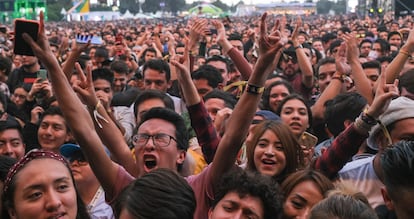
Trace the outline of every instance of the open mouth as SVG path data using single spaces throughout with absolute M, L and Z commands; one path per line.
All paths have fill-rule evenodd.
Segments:
M 151 155 L 146 155 L 148 156 L 144 156 L 144 165 L 147 172 L 148 172 L 154 169 L 157 165 L 157 161 L 156 157 L 155 157 Z
M 269 159 L 262 159 L 262 163 L 266 165 L 273 165 L 277 163 L 273 160 Z
M 157 164 L 155 160 L 146 160 L 145 162 L 145 166 L 149 169 L 153 169 L 156 165 Z

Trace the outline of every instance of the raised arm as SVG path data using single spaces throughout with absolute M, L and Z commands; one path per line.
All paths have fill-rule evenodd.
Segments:
M 116 177 L 118 169 L 118 165 L 112 162 L 105 152 L 101 142 L 96 132 L 91 118 L 76 94 L 71 87 L 64 73 L 60 67 L 58 62 L 51 51 L 49 45 L 49 43 L 45 34 L 44 23 L 44 16 L 42 11 L 40 14 L 40 18 L 39 35 L 36 43 L 29 35 L 25 34 L 22 36 L 29 44 L 38 58 L 48 70 L 59 105 L 70 128 L 79 144 L 82 148 L 96 176 L 107 193 L 111 196 L 116 181 Z M 89 73 L 89 79 L 91 77 Z
M 299 15 L 296 22 L 296 26 L 293 33 L 292 34 L 292 39 L 293 45 L 295 48 L 297 58 L 300 70 L 301 70 L 302 76 L 302 82 L 305 87 L 309 88 L 313 87 L 314 84 L 313 71 L 312 65 L 310 59 L 309 59 L 301 46 L 303 46 L 298 42 L 297 38 L 299 34 L 299 30 L 302 25 L 302 20 L 300 16 Z
M 386 82 L 388 83 L 392 83 L 395 79 L 399 78 L 401 71 L 403 68 L 410 55 L 414 52 L 414 27 L 410 32 L 406 42 L 399 51 L 397 55 L 393 60 L 387 67 L 385 71 L 386 77 Z
M 90 42 L 89 42 L 86 44 L 80 45 L 78 46 L 76 42 L 76 40 L 73 40 L 71 48 L 71 52 L 67 59 L 66 60 L 62 65 L 62 69 L 66 76 L 69 81 L 72 75 L 72 72 L 75 66 L 75 64 L 80 56 L 82 52 L 86 51 L 86 49 L 90 46 Z
M 378 85 L 372 105 L 357 118 L 354 123 L 337 136 L 330 147 L 313 163 L 315 169 L 318 169 L 331 179 L 335 177 L 337 173 L 349 160 L 358 150 L 360 146 L 367 137 L 370 130 L 375 124 L 379 117 L 387 108 L 392 98 L 398 97 L 398 79 L 392 84 L 385 84 L 385 75 L 382 73 L 380 82 Z
M 343 37 L 346 43 L 348 48 L 347 51 L 347 58 L 348 62 L 351 67 L 351 73 L 353 77 L 355 83 L 355 87 L 358 92 L 359 93 L 365 98 L 367 99 L 369 105 L 370 103 L 371 105 L 374 97 L 374 89 L 371 85 L 371 84 L 364 71 L 359 60 L 358 59 L 359 55 L 359 51 L 356 37 L 352 34 L 344 34 L 344 36 Z
M 259 45 L 259 57 L 255 68 L 249 80 L 247 90 L 242 95 L 239 101 L 229 119 L 225 133 L 219 144 L 218 148 L 211 167 L 210 178 L 214 181 L 211 183 L 217 183 L 217 180 L 234 165 L 238 153 L 248 132 L 248 129 L 257 107 L 260 101 L 265 81 L 269 73 L 272 72 L 275 66 L 272 65 L 274 56 L 281 49 L 282 45 L 280 42 L 280 34 L 275 28 L 269 36 L 267 33 L 267 26 L 265 22 L 268 14 L 264 13 L 261 19 Z
M 248 80 L 252 72 L 252 69 L 250 65 L 241 53 L 237 51 L 237 49 L 233 47 L 229 40 L 227 39 L 224 26 L 222 22 L 217 20 L 213 20 L 212 22 L 213 24 L 216 28 L 218 33 L 217 38 L 217 42 L 223 49 L 224 53 L 229 55 L 229 56 L 232 60 L 237 68 L 239 70 L 243 80 Z
M 205 160 L 209 163 L 212 161 L 218 146 L 220 139 L 218 135 L 211 119 L 202 101 L 192 80 L 189 70 L 189 56 L 184 56 L 186 58 L 183 64 L 175 60 L 171 60 L 171 64 L 176 67 L 178 78 L 191 120 L 191 124 L 196 134 L 199 143 L 202 149 Z
M 312 115 L 315 121 L 320 122 L 324 120 L 325 104 L 327 101 L 333 99 L 337 95 L 341 93 L 344 89 L 343 83 L 344 81 L 343 76 L 346 72 L 348 67 L 346 61 L 346 44 L 342 43 L 339 48 L 335 58 L 336 67 L 336 71 L 333 76 L 329 84 L 312 107 L 311 106 Z
M 98 99 L 98 95 L 95 94 L 92 79 L 90 78 L 85 78 L 83 73 L 80 76 L 82 84 L 75 84 L 74 89 L 81 97 L 83 101 L 88 107 L 90 115 L 93 119 L 93 123 L 95 127 L 97 133 L 104 145 L 108 148 L 111 153 L 113 159 L 127 170 L 130 174 L 134 176 L 138 176 L 138 174 L 134 159 L 133 160 L 132 154 L 125 140 L 121 131 L 118 127 L 114 120 L 108 113 L 105 106 L 106 105 L 102 100 Z M 76 64 L 76 67 L 79 72 L 82 72 L 79 64 Z

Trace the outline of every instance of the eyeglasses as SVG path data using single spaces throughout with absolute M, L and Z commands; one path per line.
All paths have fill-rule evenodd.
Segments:
M 289 62 L 289 60 L 293 62 L 291 63 L 297 63 L 297 57 L 291 56 L 284 53 L 283 52 L 283 56 L 282 54 L 283 61 L 288 62 Z
M 134 135 L 132 141 L 133 139 L 134 146 L 142 147 L 146 145 L 147 144 L 149 139 L 152 138 L 152 139 L 154 146 L 159 147 L 168 147 L 172 139 L 177 142 L 177 140 L 173 137 L 167 134 L 161 133 L 158 134 L 152 135 L 144 134 L 140 134 Z
M 26 99 L 26 95 L 17 94 L 13 94 L 14 97 L 17 98 L 22 99 Z
M 71 165 L 76 161 L 78 162 L 76 163 L 80 166 L 84 166 L 88 164 L 88 162 L 85 158 L 84 156 L 80 155 L 76 156 L 73 156 L 68 158 L 68 160 Z

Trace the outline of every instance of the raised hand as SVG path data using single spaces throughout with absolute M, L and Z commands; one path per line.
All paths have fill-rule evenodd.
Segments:
M 394 80 L 394 84 L 387 84 L 386 81 L 386 76 L 384 73 L 380 75 L 380 79 L 378 80 L 378 84 L 373 102 L 369 108 L 366 113 L 371 116 L 375 118 L 378 118 L 388 107 L 392 99 L 397 97 L 399 96 L 398 83 L 398 79 Z
M 293 42 L 294 40 L 294 44 L 300 43 L 298 41 L 297 43 L 297 38 L 299 35 L 300 28 L 302 27 L 303 21 L 302 23 L 302 18 L 299 16 L 298 16 L 296 21 L 296 25 L 291 37 L 292 39 Z
M 200 37 L 201 36 L 205 36 L 205 35 L 208 30 L 207 28 L 208 20 L 204 19 L 196 19 L 190 29 L 189 42 L 189 47 L 191 51 L 197 44 Z
M 79 63 L 76 63 L 75 66 L 76 69 L 80 78 L 73 84 L 73 88 L 76 93 L 77 93 L 81 100 L 84 104 L 90 107 L 92 107 L 96 106 L 98 102 L 98 98 L 96 96 L 93 84 L 92 77 L 92 67 L 91 65 L 87 65 L 86 70 L 86 77 Z
M 351 67 L 348 65 L 346 56 L 347 52 L 347 44 L 344 42 L 342 42 L 338 49 L 338 51 L 335 55 L 336 70 L 342 74 L 349 74 L 351 70 Z
M 357 61 L 360 54 L 358 47 L 358 43 L 357 39 L 354 34 L 349 33 L 345 33 L 343 36 L 343 38 L 346 44 L 347 48 L 347 58 L 348 62 L 355 61 Z
M 210 22 L 214 25 L 213 26 L 217 29 L 217 41 L 219 44 L 222 43 L 227 40 L 226 33 L 224 25 L 221 21 L 217 20 L 214 20 Z
M 22 36 L 25 41 L 30 45 L 34 53 L 39 60 L 45 65 L 47 69 L 51 68 L 55 68 L 60 65 L 59 64 L 54 54 L 51 50 L 49 44 L 49 42 L 45 33 L 44 16 L 43 12 L 41 10 L 40 14 L 39 31 L 38 37 L 36 43 L 28 34 L 24 33 Z
M 272 30 L 272 31 L 269 35 L 268 32 L 268 28 L 266 22 L 267 13 L 264 13 L 261 18 L 260 27 L 260 31 L 258 43 L 259 43 L 259 59 L 260 59 L 265 63 L 269 64 L 273 62 L 274 58 L 279 50 L 281 49 L 283 45 L 280 39 L 281 39 L 281 35 L 277 28 L 279 27 L 279 21 L 276 21 L 276 24 Z

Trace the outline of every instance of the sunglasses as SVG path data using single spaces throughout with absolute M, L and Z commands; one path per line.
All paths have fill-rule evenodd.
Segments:
M 297 63 L 297 57 L 291 56 L 284 53 L 283 52 L 283 56 L 282 54 L 283 61 L 288 62 L 289 62 L 289 60 L 293 62 L 291 63 Z
M 366 34 L 356 34 L 356 37 L 359 38 L 365 38 Z

